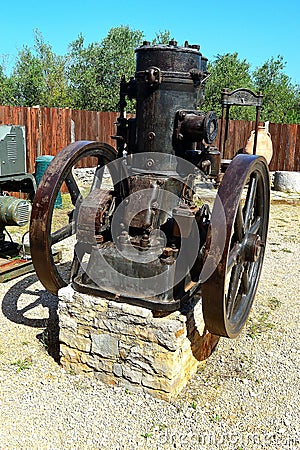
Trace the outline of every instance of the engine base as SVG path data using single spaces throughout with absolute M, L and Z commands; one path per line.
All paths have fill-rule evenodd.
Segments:
M 111 386 L 115 385 L 126 389 L 130 392 L 143 392 L 168 401 L 175 399 L 188 382 L 193 377 L 202 361 L 209 357 L 220 339 L 206 331 L 202 315 L 201 301 L 195 299 L 187 304 L 185 310 L 162 314 L 156 314 L 150 309 L 110 300 L 102 297 L 77 292 L 70 285 L 59 290 L 58 314 L 60 333 L 60 363 L 66 371 L 81 374 L 93 375 L 103 382 Z

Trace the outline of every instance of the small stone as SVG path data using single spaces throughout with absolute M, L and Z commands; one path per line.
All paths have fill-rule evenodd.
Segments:
M 123 373 L 123 368 L 121 364 L 119 364 L 115 363 L 113 366 L 113 371 L 114 375 L 116 375 L 118 377 L 122 377 Z
M 117 357 L 119 354 L 119 350 L 118 339 L 108 334 L 101 334 L 91 333 L 92 345 L 92 352 L 97 354 L 103 357 Z
M 258 396 L 258 394 L 256 392 L 252 391 L 250 391 L 250 396 L 254 398 Z
M 142 376 L 142 372 L 140 371 L 134 370 L 128 367 L 124 367 L 123 370 L 123 374 L 124 378 L 135 384 L 141 384 Z
M 287 171 L 277 171 L 274 175 L 274 188 L 276 191 L 300 193 L 300 174 L 299 172 Z

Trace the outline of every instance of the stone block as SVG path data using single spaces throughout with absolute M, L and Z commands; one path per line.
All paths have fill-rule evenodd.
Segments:
M 204 333 L 204 325 L 201 304 L 197 299 L 187 305 L 185 311 L 177 311 L 170 313 L 155 314 L 149 309 L 112 301 L 77 292 L 72 293 L 69 287 L 59 291 L 59 304 L 58 311 L 60 331 L 61 359 L 62 366 L 67 370 L 76 373 L 91 373 L 106 384 L 122 386 L 130 391 L 142 391 L 166 400 L 174 399 L 196 371 L 203 356 L 203 347 L 210 351 L 210 334 Z
M 286 171 L 276 171 L 274 175 L 274 190 L 279 191 L 293 193 L 299 193 L 300 195 L 300 172 Z
M 105 334 L 91 333 L 92 353 L 95 353 L 105 358 L 111 357 L 115 358 L 119 356 L 118 339 L 114 336 L 110 334 Z
M 91 340 L 78 334 L 77 332 L 73 333 L 69 330 L 64 328 L 60 324 L 60 328 L 59 337 L 60 341 L 65 344 L 72 348 L 73 348 L 87 352 L 89 352 L 91 347 Z

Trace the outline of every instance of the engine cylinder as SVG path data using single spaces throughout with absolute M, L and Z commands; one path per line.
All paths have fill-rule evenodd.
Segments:
M 130 153 L 158 152 L 166 154 L 165 168 L 160 164 L 160 169 L 170 170 L 169 156 L 176 153 L 173 145 L 174 119 L 177 111 L 181 109 L 193 110 L 202 104 L 204 96 L 204 80 L 207 76 L 206 68 L 207 60 L 199 51 L 199 46 L 191 46 L 186 43 L 184 47 L 177 46 L 176 41 L 172 41 L 167 45 L 157 45 L 151 46 L 147 41 L 136 50 L 136 71 L 135 75 L 136 85 L 136 129 L 134 147 L 129 149 Z M 150 170 L 155 171 L 155 165 Z

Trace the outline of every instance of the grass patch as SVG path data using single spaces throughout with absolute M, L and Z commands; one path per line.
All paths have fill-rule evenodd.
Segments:
M 274 311 L 275 310 L 281 306 L 281 304 L 280 300 L 275 297 L 271 297 L 268 301 L 268 306 L 269 304 L 270 309 Z
M 19 359 L 15 362 L 14 362 L 11 364 L 17 367 L 17 373 L 18 373 L 22 371 L 30 368 L 32 364 L 32 363 L 29 359 L 25 358 L 24 360 Z
M 141 434 L 141 436 L 147 439 L 147 438 L 151 438 L 153 435 L 153 433 L 143 433 L 145 434 Z
M 220 416 L 217 414 L 213 415 L 215 416 L 210 417 L 210 422 L 217 423 L 220 421 Z
M 257 336 L 259 336 L 263 333 L 269 330 L 274 328 L 275 325 L 268 320 L 269 316 L 269 313 L 265 312 L 263 313 L 262 313 L 260 317 L 256 319 L 252 318 L 249 319 L 247 329 L 247 336 L 248 336 L 253 339 Z

